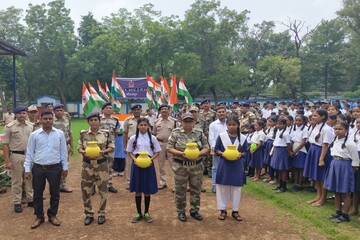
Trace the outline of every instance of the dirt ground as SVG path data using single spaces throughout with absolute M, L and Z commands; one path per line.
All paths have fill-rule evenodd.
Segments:
M 217 219 L 219 213 L 216 209 L 215 194 L 211 193 L 211 179 L 205 176 L 204 181 L 207 192 L 202 194 L 200 212 L 205 219 L 199 223 L 188 215 L 188 221 L 184 223 L 179 221 L 175 209 L 174 197 L 171 190 L 173 185 L 172 174 L 169 166 L 166 168 L 170 174 L 168 188 L 160 191 L 151 198 L 150 212 L 155 221 L 150 224 L 143 221 L 136 224 L 131 223 L 131 219 L 135 211 L 134 193 L 125 190 L 126 184 L 123 177 L 113 178 L 114 186 L 120 191 L 116 194 L 108 193 L 107 212 L 107 222 L 103 225 L 98 225 L 95 220 L 90 226 L 84 226 L 83 222 L 84 218 L 80 184 L 81 158 L 71 158 L 70 169 L 67 185 L 73 189 L 74 193 L 61 193 L 58 217 L 62 223 L 59 227 L 52 226 L 48 221 L 33 231 L 30 227 L 35 218 L 33 209 L 23 205 L 23 212 L 19 214 L 14 213 L 10 187 L 6 193 L 0 195 L 1 212 L 0 216 L 0 239 L 126 239 L 169 239 L 173 238 L 180 239 L 289 239 L 323 239 L 314 231 L 300 227 L 298 222 L 280 209 L 271 209 L 266 201 L 257 199 L 248 195 L 246 191 L 246 185 L 243 189 L 240 210 L 240 214 L 245 221 L 239 222 L 228 216 L 224 222 Z M 99 194 L 93 197 L 93 207 L 96 212 L 99 202 Z M 46 191 L 44 204 L 45 210 L 49 203 L 49 195 Z M 232 210 L 230 205 L 227 212 Z

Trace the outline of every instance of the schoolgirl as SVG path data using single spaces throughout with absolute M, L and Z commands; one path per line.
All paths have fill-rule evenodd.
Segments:
M 240 123 L 238 117 L 234 116 L 230 116 L 226 121 L 228 131 L 220 134 L 216 141 L 215 149 L 215 153 L 219 155 L 220 157 L 216 179 L 216 191 L 217 207 L 220 211 L 219 220 L 225 220 L 227 213 L 226 208 L 229 200 L 232 200 L 232 217 L 238 221 L 243 221 L 238 212 L 241 194 L 241 188 L 245 183 L 245 174 L 243 166 L 243 158 L 245 155 L 243 148 L 246 140 L 245 136 L 241 134 L 239 129 Z M 229 160 L 223 155 L 229 145 L 236 145 L 237 150 L 240 152 L 237 160 Z
M 358 169 L 359 165 L 359 158 L 356 144 L 352 141 L 348 141 L 349 137 L 348 128 L 349 130 L 349 125 L 346 123 L 338 123 L 335 127 L 335 132 L 336 138 L 332 144 L 330 145 L 331 151 L 332 160 L 328 169 L 325 176 L 324 188 L 330 191 L 335 191 L 335 201 L 336 213 L 331 216 L 333 222 L 340 223 L 345 221 L 348 222 L 350 221 L 349 215 L 350 203 L 350 194 L 354 189 L 354 176 L 352 167 Z M 342 201 L 344 202 L 343 212 L 342 210 Z
M 286 117 L 285 115 L 286 125 L 286 130 L 290 136 L 292 135 L 294 120 L 294 119 L 291 115 L 287 115 Z
M 265 175 L 265 177 L 264 182 L 268 182 L 272 181 L 274 176 L 274 172 L 273 169 L 269 169 L 271 168 L 270 163 L 271 159 L 270 152 L 272 148 L 274 139 L 274 131 L 276 128 L 277 116 L 272 116 L 267 119 L 267 128 L 265 131 L 266 136 L 265 140 L 264 151 L 264 174 L 270 173 L 268 174 L 270 175 Z
M 253 178 L 254 181 L 258 181 L 260 180 L 260 176 L 261 170 L 263 166 L 264 144 L 266 136 L 263 130 L 265 126 L 265 122 L 258 120 L 254 125 L 255 131 L 251 138 L 250 143 L 250 150 L 251 156 L 249 166 L 255 169 L 255 174 Z
M 358 215 L 358 208 L 360 201 L 360 173 L 359 171 L 355 171 L 354 174 L 354 181 L 355 179 L 353 195 L 352 208 L 350 215 Z M 358 153 L 360 158 L 360 118 L 357 118 L 356 121 L 356 128 L 357 130 L 348 138 L 356 144 Z
M 290 168 L 289 158 L 291 137 L 286 130 L 287 126 L 286 119 L 282 118 L 278 118 L 276 126 L 277 130 L 273 144 L 273 153 L 270 164 L 272 168 L 279 172 L 279 179 L 280 185 L 273 189 L 280 193 L 287 191 L 286 182 L 289 168 Z
M 352 118 L 350 116 L 342 114 L 338 114 L 340 115 L 337 115 L 336 121 L 339 122 L 344 122 L 346 123 L 351 124 L 352 120 Z
M 154 221 L 153 220 L 149 213 L 150 201 L 150 195 L 158 192 L 157 183 L 155 168 L 153 162 L 148 168 L 141 168 L 136 164 L 136 160 L 139 152 L 147 152 L 152 162 L 158 156 L 161 149 L 160 145 L 158 141 L 155 136 L 151 135 L 150 130 L 150 124 L 148 118 L 140 118 L 137 122 L 137 127 L 136 134 L 131 137 L 128 142 L 126 150 L 129 154 L 133 161 L 131 166 L 130 185 L 130 192 L 135 192 L 135 200 L 137 211 L 132 220 L 132 223 L 136 223 L 144 218 L 146 222 L 150 223 Z M 144 216 L 142 213 L 141 204 L 142 194 L 144 194 L 145 205 Z
M 355 133 L 357 129 L 356 126 L 356 119 L 359 118 L 360 118 L 360 107 L 354 107 L 352 110 L 352 121 L 350 122 L 349 133 L 351 134 Z
M 307 140 L 308 136 L 307 119 L 304 115 L 297 115 L 295 118 L 295 123 L 293 129 L 293 133 L 291 137 L 291 150 L 290 155 L 293 159 L 292 163 L 292 167 L 294 179 L 294 185 L 291 190 L 294 191 L 298 191 L 302 190 L 303 176 L 303 172 L 307 151 L 305 147 Z
M 312 114 L 312 119 L 316 124 L 311 130 L 310 134 L 308 139 L 310 144 L 311 144 L 305 161 L 304 170 L 304 177 L 314 180 L 316 185 L 317 195 L 315 199 L 307 201 L 314 206 L 320 206 L 326 203 L 327 190 L 323 188 L 323 183 L 326 171 L 330 163 L 331 159 L 329 152 L 329 144 L 333 142 L 334 136 L 332 130 L 326 123 L 328 116 L 328 112 L 324 109 L 318 109 Z
M 332 115 L 337 115 L 341 114 L 341 112 L 338 108 L 334 106 L 331 106 L 327 108 L 327 111 L 329 116 Z
M 245 150 L 245 170 L 247 167 L 248 171 L 247 176 L 252 177 L 255 175 L 255 169 L 249 166 L 251 158 L 250 147 L 251 142 L 251 138 L 253 135 L 255 131 L 255 129 L 254 124 L 250 124 L 248 129 L 248 133 L 246 137 L 246 140 L 244 148 Z

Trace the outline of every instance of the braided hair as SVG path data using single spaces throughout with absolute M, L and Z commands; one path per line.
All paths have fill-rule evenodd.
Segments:
M 315 137 L 316 142 L 318 142 L 319 139 L 321 135 L 321 132 L 326 123 L 326 122 L 328 118 L 328 114 L 326 110 L 324 109 L 317 109 L 316 111 L 317 115 L 318 113 L 319 115 L 324 117 L 322 121 L 322 124 L 317 135 Z
M 150 147 L 153 152 L 154 149 L 154 145 L 152 141 L 152 136 L 150 132 L 150 128 L 148 128 L 147 132 L 150 140 Z M 139 128 L 137 127 L 136 131 L 135 140 L 133 143 L 133 149 L 135 149 L 137 145 L 137 141 L 139 134 Z M 142 122 L 146 122 L 148 126 L 150 126 L 149 120 L 146 118 L 142 117 L 138 119 L 137 124 L 139 126 L 140 123 Z
M 345 128 L 346 132 L 345 138 L 343 143 L 341 147 L 343 150 L 346 146 L 346 141 L 348 140 L 349 134 L 348 129 L 349 131 L 349 124 L 344 122 L 340 122 L 335 125 L 339 125 L 344 128 Z M 331 142 L 330 147 L 333 147 L 335 140 L 336 142 L 337 136 L 332 143 Z
M 291 115 L 288 115 L 284 117 L 291 122 L 295 121 L 294 120 L 294 119 Z M 289 134 L 291 134 L 292 129 L 290 125 L 289 128 L 290 126 Z M 287 128 L 287 123 L 285 124 L 286 126 Z
M 283 130 L 280 134 L 279 136 L 281 140 L 283 137 L 283 135 L 286 130 L 287 126 L 286 119 L 284 118 L 279 118 L 277 122 L 283 124 L 285 126 Z
M 350 116 L 342 114 L 338 114 L 340 115 L 337 115 L 337 119 L 342 120 L 344 122 L 349 123 L 347 124 L 352 124 L 352 127 L 354 127 L 354 121 L 356 120 L 352 120 Z
M 306 125 L 307 121 L 307 117 L 301 114 L 297 114 L 299 115 L 296 115 L 295 119 L 297 118 L 301 118 L 303 122 L 303 124 L 300 130 L 303 131 Z M 293 129 L 293 131 L 296 131 L 296 124 L 294 124 Z

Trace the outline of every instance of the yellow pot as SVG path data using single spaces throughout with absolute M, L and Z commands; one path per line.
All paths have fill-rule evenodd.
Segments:
M 191 143 L 187 143 L 186 146 L 187 146 L 184 152 L 187 158 L 191 160 L 196 160 L 199 156 L 199 152 L 200 152 L 198 148 L 197 149 L 197 144 L 193 142 Z
M 138 152 L 139 156 L 137 157 L 135 162 L 138 167 L 143 168 L 148 168 L 151 164 L 151 160 L 149 156 L 148 157 L 148 152 Z
M 239 156 L 239 153 L 236 148 L 236 145 L 228 145 L 228 147 L 224 152 L 224 157 L 228 160 L 237 160 Z
M 88 143 L 87 141 L 87 146 L 85 150 L 87 156 L 91 158 L 95 158 L 99 156 L 100 154 L 101 149 L 100 148 L 97 141 L 89 141 Z

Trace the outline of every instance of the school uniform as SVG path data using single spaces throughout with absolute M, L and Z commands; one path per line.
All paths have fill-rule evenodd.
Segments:
M 251 156 L 249 164 L 250 167 L 255 168 L 262 168 L 263 166 L 264 147 L 264 145 L 263 145 L 257 149 Z M 262 141 L 264 144 L 266 136 L 263 130 L 258 130 L 260 131 L 255 131 L 251 138 L 250 143 L 251 144 L 256 143 L 257 145 Z
M 243 159 L 241 158 L 232 161 L 220 156 L 216 178 L 216 190 L 217 208 L 220 210 L 225 210 L 229 200 L 232 199 L 232 211 L 238 211 L 240 201 L 241 193 L 241 187 L 245 184 L 246 180 L 245 174 L 243 166 Z M 246 137 L 240 133 L 240 142 L 237 137 L 230 137 L 227 132 L 223 132 L 225 133 L 220 133 L 215 145 L 215 153 L 217 154 L 219 151 L 224 152 L 228 145 L 235 144 L 239 150 L 239 145 L 244 147 L 246 141 Z
M 270 127 L 266 132 L 265 144 L 264 149 L 264 164 L 269 165 L 271 160 L 270 152 L 273 146 L 274 137 L 274 133 L 275 127 Z
M 331 150 L 331 155 L 333 159 L 331 162 L 330 166 L 326 173 L 324 183 L 324 188 L 337 193 L 348 193 L 354 191 L 354 176 L 352 166 L 357 167 L 359 166 L 359 157 L 356 144 L 348 139 L 345 144 L 345 148 L 341 148 L 346 138 L 336 139 Z
M 131 165 L 130 184 L 130 192 L 141 192 L 145 194 L 154 194 L 158 191 L 156 175 L 155 168 L 153 163 L 147 168 L 141 168 L 135 165 L 134 160 Z M 139 131 L 137 142 L 135 149 L 133 148 L 133 144 L 135 140 L 136 135 L 131 136 L 128 142 L 126 151 L 131 152 L 136 156 L 140 152 L 148 152 L 148 154 L 151 158 L 156 152 L 161 152 L 161 148 L 159 143 L 155 136 L 151 135 L 152 142 L 154 146 L 154 150 L 151 149 L 150 144 L 150 139 L 148 133 L 142 134 Z
M 303 176 L 313 180 L 324 181 L 326 171 L 330 164 L 331 160 L 330 152 L 329 150 L 325 156 L 324 161 L 325 166 L 319 167 L 319 160 L 321 153 L 323 144 L 326 143 L 330 145 L 333 141 L 335 137 L 333 133 L 331 128 L 325 123 L 320 133 L 320 136 L 317 142 L 315 139 L 323 123 L 320 123 L 310 130 L 310 133 L 308 138 L 310 145 L 306 158 L 304 166 L 304 171 Z
M 276 170 L 282 171 L 290 169 L 289 156 L 287 151 L 287 147 L 289 143 L 290 145 L 291 138 L 288 132 L 288 131 L 282 129 L 278 129 L 273 144 L 273 149 L 274 147 L 273 153 L 270 164 L 270 166 Z M 280 138 L 281 133 L 282 134 L 282 138 Z
M 249 166 L 251 158 L 251 154 L 249 148 L 250 150 L 251 138 L 252 137 L 254 133 L 248 133 L 246 137 L 246 142 L 244 144 L 245 156 L 245 165 L 248 166 Z
M 349 140 L 353 142 L 354 142 L 357 147 L 358 155 L 360 159 L 360 131 L 356 131 L 351 135 L 349 136 Z M 354 192 L 360 192 L 360 171 L 358 171 L 354 173 Z
M 291 137 L 292 147 L 292 148 L 293 153 L 299 146 L 302 143 L 303 139 L 307 139 L 308 137 L 308 129 L 306 125 L 304 129 L 303 126 L 297 127 L 297 125 L 295 131 L 294 129 Z M 307 151 L 304 145 L 297 153 L 294 157 L 292 162 L 292 166 L 293 168 L 302 169 L 304 168 L 305 161 L 306 159 Z

